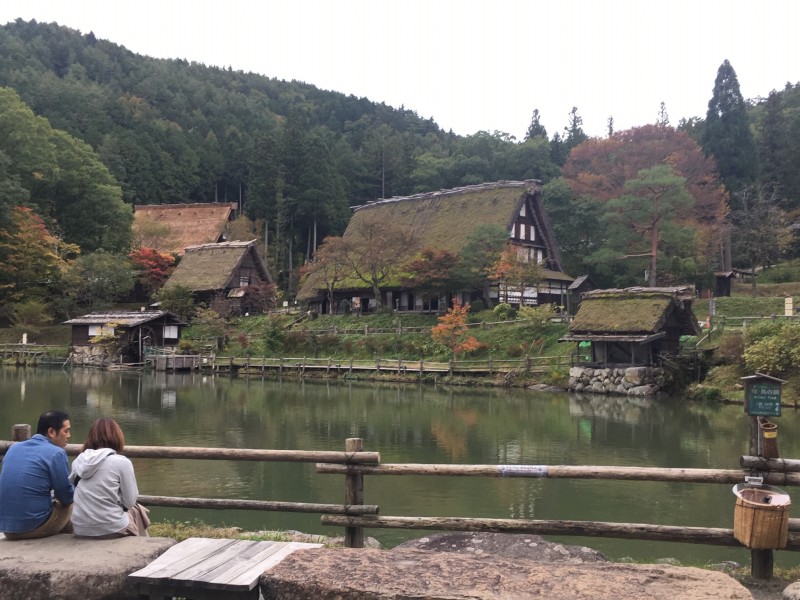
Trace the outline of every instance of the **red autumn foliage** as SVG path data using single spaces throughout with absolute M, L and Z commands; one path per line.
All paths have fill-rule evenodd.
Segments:
M 140 247 L 129 254 L 132 264 L 139 272 L 138 279 L 149 293 L 152 293 L 159 289 L 172 273 L 175 267 L 175 257 L 168 253 L 160 252 L 155 249 L 147 247 Z

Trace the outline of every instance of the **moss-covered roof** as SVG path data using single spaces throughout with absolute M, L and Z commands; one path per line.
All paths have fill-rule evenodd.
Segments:
M 186 253 L 163 287 L 167 289 L 180 286 L 196 292 L 226 289 L 227 285 L 235 271 L 248 253 L 252 253 L 257 268 L 263 280 L 272 281 L 256 250 L 255 241 L 247 242 L 229 242 L 186 247 Z
M 407 257 L 411 257 L 422 248 L 429 247 L 445 250 L 457 255 L 465 245 L 471 231 L 479 224 L 494 224 L 508 231 L 514 222 L 521 207 L 528 195 L 538 190 L 538 180 L 523 181 L 503 181 L 382 200 L 354 208 L 354 213 L 343 236 L 347 238 L 362 219 L 367 219 L 376 211 L 381 211 L 381 218 L 386 221 L 408 227 L 417 242 L 408 248 Z M 316 297 L 325 286 L 321 276 L 315 277 L 313 273 L 304 283 L 297 296 L 298 300 L 305 301 Z M 560 265 L 560 254 L 549 230 L 549 224 L 543 211 L 539 205 L 540 224 L 549 255 L 556 265 Z M 336 285 L 338 289 L 369 289 L 367 285 L 352 277 Z M 569 276 L 558 271 L 544 270 L 545 279 L 572 280 Z M 399 279 L 386 280 L 381 288 L 400 287 Z
M 596 290 L 584 294 L 578 312 L 569 327 L 570 333 L 653 334 L 659 332 L 673 311 L 681 313 L 677 320 L 688 333 L 696 333 L 696 320 L 691 309 L 691 301 L 693 297 L 686 288 L 629 288 L 624 290 Z
M 470 231 L 478 224 L 494 224 L 506 230 L 510 228 L 523 201 L 525 193 L 536 184 L 529 182 L 501 182 L 493 184 L 487 184 L 384 200 L 357 207 L 348 226 L 348 231 L 371 212 L 379 210 L 383 219 L 409 227 L 418 241 L 415 251 L 428 246 L 458 254 L 465 244 Z

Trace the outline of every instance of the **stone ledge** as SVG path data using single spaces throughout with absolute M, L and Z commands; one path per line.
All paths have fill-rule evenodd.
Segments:
M 690 567 L 644 564 L 593 563 L 576 565 L 508 558 L 488 555 L 472 556 L 450 552 L 432 552 L 408 549 L 388 551 L 364 549 L 316 549 L 297 551 L 261 577 L 261 589 L 264 597 L 276 600 L 394 600 L 401 598 L 424 598 L 428 600 L 527 600 L 546 598 L 550 600 L 713 600 L 752 600 L 752 596 L 746 588 L 726 574 Z
M 135 600 L 139 598 L 137 588 L 126 581 L 128 574 L 145 566 L 177 541 L 170 538 L 140 537 L 128 537 L 110 540 L 98 540 L 80 539 L 70 534 L 62 534 L 35 540 L 9 541 L 0 536 L 0 597 L 18 600 L 121 600 Z

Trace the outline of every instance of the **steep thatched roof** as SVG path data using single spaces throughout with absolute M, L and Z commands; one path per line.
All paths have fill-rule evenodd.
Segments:
M 228 222 L 237 206 L 235 203 L 195 203 L 188 204 L 139 205 L 134 207 L 134 232 L 141 232 L 146 230 L 149 224 L 168 228 L 168 233 L 155 239 L 148 239 L 146 244 L 160 251 L 183 255 L 185 247 L 222 241 Z
M 521 181 L 502 181 L 382 200 L 359 206 L 353 207 L 354 213 L 344 234 L 346 239 L 362 220 L 367 219 L 379 211 L 382 220 L 408 227 L 417 242 L 408 248 L 408 258 L 427 246 L 458 254 L 466 244 L 470 232 L 479 224 L 494 224 L 509 232 L 526 198 L 533 197 L 534 218 L 542 238 L 535 243 L 546 246 L 550 269 L 544 269 L 544 278 L 573 281 L 570 277 L 561 272 L 561 260 L 559 250 L 552 235 L 550 224 L 539 200 L 537 180 Z M 325 287 L 323 281 L 312 274 L 303 285 L 297 296 L 298 300 L 308 300 L 317 296 L 319 291 Z M 350 278 L 336 287 L 351 289 L 369 288 L 363 283 Z
M 623 289 L 594 290 L 583 295 L 579 310 L 569 327 L 570 335 L 584 334 L 631 335 L 652 335 L 661 331 L 666 321 L 673 313 L 683 330 L 683 334 L 698 334 L 697 320 L 690 307 L 694 296 L 690 288 L 685 287 L 663 288 L 649 288 L 635 287 Z
M 93 313 L 74 318 L 64 322 L 64 324 L 77 325 L 104 325 L 113 323 L 119 327 L 134 327 L 165 317 L 170 321 L 176 324 L 183 324 L 177 316 L 172 313 L 164 311 L 117 311 L 119 312 L 97 313 Z
M 227 242 L 186 247 L 184 256 L 163 287 L 167 289 L 180 286 L 195 292 L 201 292 L 219 290 L 238 287 L 238 281 L 233 285 L 229 285 L 238 267 L 249 253 L 252 257 L 255 265 L 262 279 L 272 283 L 272 279 L 256 250 L 256 240 L 244 242 Z

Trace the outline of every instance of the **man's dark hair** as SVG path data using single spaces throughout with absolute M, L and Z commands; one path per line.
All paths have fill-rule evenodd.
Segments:
M 46 436 L 48 431 L 51 427 L 58 433 L 63 427 L 65 421 L 70 419 L 67 413 L 60 411 L 50 411 L 40 415 L 36 433 Z

